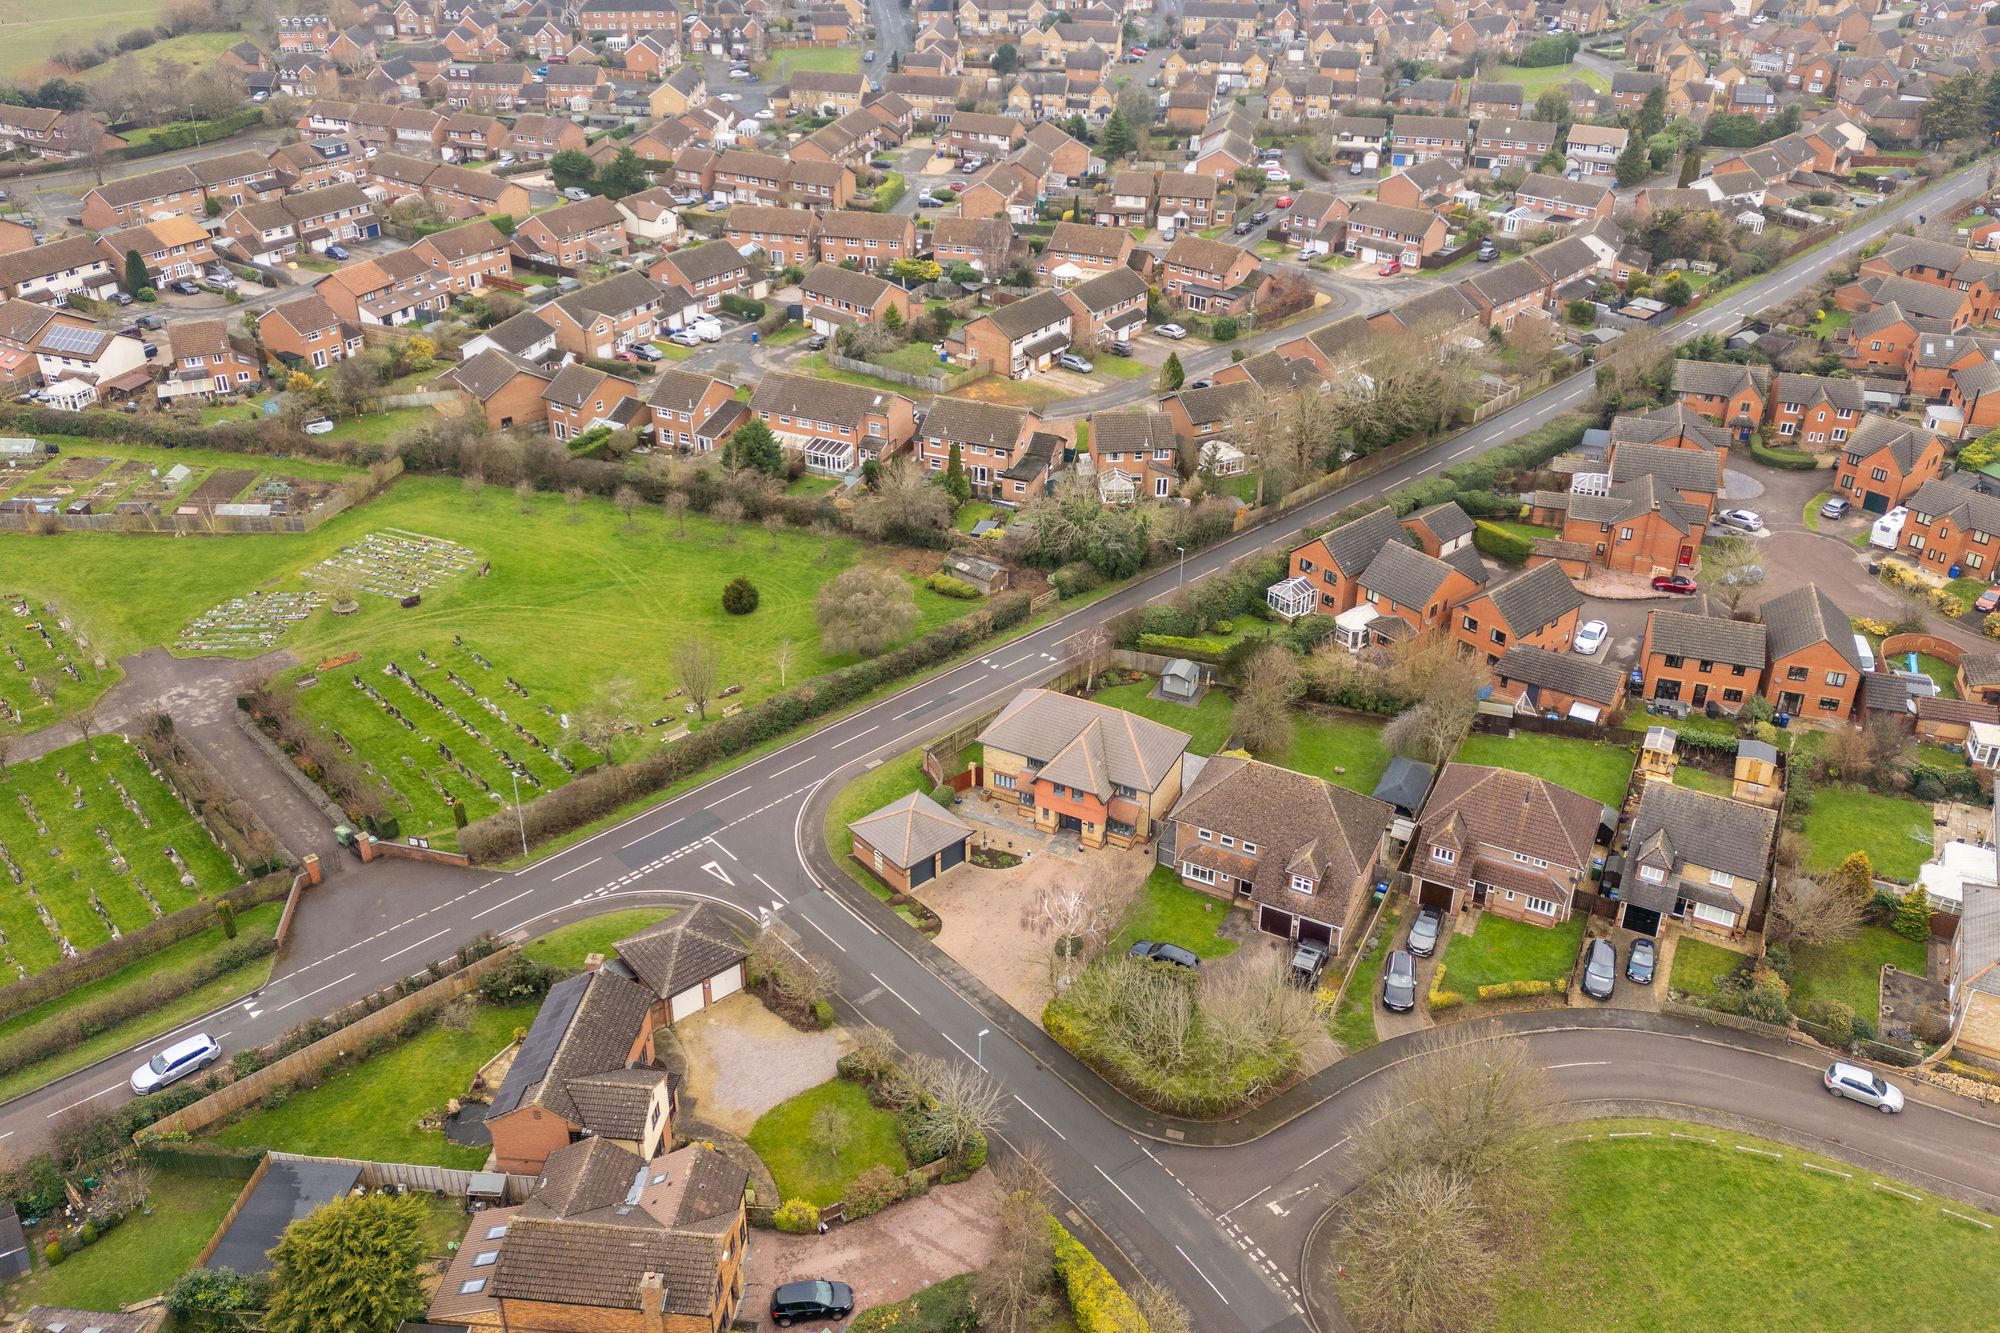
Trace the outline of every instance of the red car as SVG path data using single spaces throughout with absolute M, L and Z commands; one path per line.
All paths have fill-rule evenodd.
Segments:
M 1679 595 L 1693 595 L 1697 590 L 1697 584 L 1685 574 L 1657 575 L 1651 581 L 1651 585 L 1654 590 Z
M 1275 207 L 1279 209 L 1287 209 L 1293 206 L 1294 200 L 1291 195 L 1287 194 L 1278 197 L 1275 201 Z
M 1976 612 L 1987 613 L 2000 609 L 2000 587 L 1990 587 L 1976 600 L 1974 608 Z
M 1378 275 L 1383 276 L 1393 276 L 1398 274 L 1403 270 L 1399 259 L 1392 258 L 1383 262 L 1378 269 Z
M 622 362 L 638 362 L 640 358 L 637 352 L 629 348 L 618 350 L 615 355 L 615 359 Z

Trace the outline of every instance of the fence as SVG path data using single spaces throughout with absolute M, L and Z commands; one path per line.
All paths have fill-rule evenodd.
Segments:
M 372 1038 L 389 1034 L 412 1017 L 471 991 L 485 973 L 514 956 L 515 948 L 507 947 L 476 961 L 244 1077 L 142 1130 L 141 1135 L 193 1134 L 229 1118 L 268 1095 L 291 1088 L 299 1078 L 346 1053 L 366 1045 Z
M 458 393 L 437 391 L 415 391 L 406 393 L 385 395 L 373 400 L 371 411 L 382 411 L 412 407 L 451 404 L 463 401 Z
M 1888 658 L 1913 652 L 1937 658 L 1954 667 L 1960 665 L 1966 650 L 1953 642 L 1924 633 L 1891 634 L 1883 639 L 1876 661 L 1885 669 Z
M 945 393 L 986 376 L 990 372 L 984 369 L 963 370 L 947 374 L 921 375 L 842 355 L 829 349 L 825 354 L 828 364 L 840 369 L 939 394 Z
M 243 1187 L 198 1255 L 194 1267 L 201 1268 L 211 1259 L 222 1240 L 260 1184 L 269 1167 L 270 1155 L 266 1154 L 257 1164 Z
M 368 1189 L 403 1188 L 464 1198 L 478 1172 L 419 1164 L 391 1163 L 349 1158 L 316 1156 L 273 1151 L 267 1155 L 269 1160 L 332 1164 L 357 1168 L 362 1172 L 358 1184 Z M 525 1202 L 534 1192 L 538 1182 L 537 1176 L 505 1173 L 504 1200 L 510 1206 Z

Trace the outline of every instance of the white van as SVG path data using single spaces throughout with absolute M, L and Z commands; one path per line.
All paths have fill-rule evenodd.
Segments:
M 1876 668 L 1876 660 L 1872 649 L 1867 639 L 1864 635 L 1857 633 L 1853 635 L 1855 651 L 1864 672 L 1873 672 Z

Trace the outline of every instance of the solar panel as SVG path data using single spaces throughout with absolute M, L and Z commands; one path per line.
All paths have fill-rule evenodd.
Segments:
M 49 328 L 40 339 L 41 346 L 49 350 L 64 354 L 88 354 L 96 351 L 109 335 L 98 329 L 94 328 L 58 324 Z

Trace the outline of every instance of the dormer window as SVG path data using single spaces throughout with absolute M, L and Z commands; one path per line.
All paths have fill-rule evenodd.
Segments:
M 1663 883 L 1665 878 L 1665 872 L 1662 868 L 1654 866 L 1641 866 L 1640 875 L 1645 882 L 1657 884 Z
M 1293 891 L 1309 895 L 1314 893 L 1316 883 L 1312 878 L 1295 874 L 1290 877 L 1290 885 Z
M 1432 852 L 1432 859 L 1439 863 L 1448 865 L 1454 863 L 1456 854 L 1454 849 L 1442 846 L 1434 846 Z

